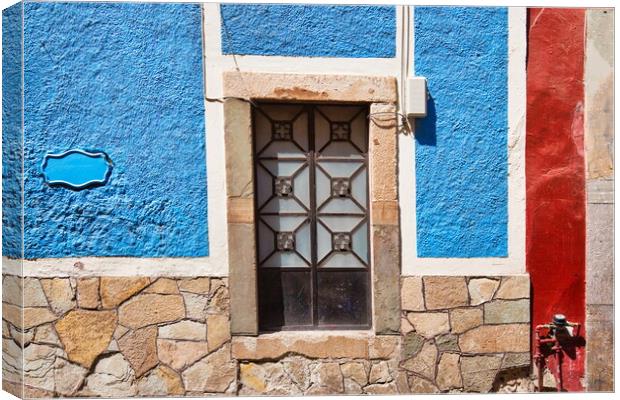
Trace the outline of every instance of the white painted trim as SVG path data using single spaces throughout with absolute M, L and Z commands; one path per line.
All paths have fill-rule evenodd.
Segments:
M 124 257 L 87 257 L 55 258 L 31 260 L 20 260 L 3 257 L 2 261 L 3 267 L 3 274 L 38 277 L 77 277 L 100 276 L 168 276 L 172 277 L 213 276 L 219 277 L 227 276 L 227 270 L 214 265 L 212 257 L 182 258 L 146 258 Z
M 526 269 L 525 262 L 525 125 L 526 99 L 526 77 L 525 64 L 527 40 L 526 35 L 526 7 L 509 7 L 508 15 L 508 150 L 508 258 L 417 258 L 416 239 L 414 141 L 412 137 L 401 137 L 399 157 L 401 221 L 402 243 L 402 275 L 510 275 L 524 273 Z

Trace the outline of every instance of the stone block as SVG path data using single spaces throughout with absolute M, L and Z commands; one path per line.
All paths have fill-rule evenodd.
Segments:
M 398 334 L 400 327 L 400 239 L 399 237 L 400 231 L 398 226 L 386 225 L 374 225 L 372 231 L 374 247 L 373 256 L 373 264 L 374 272 L 373 276 L 374 292 L 374 308 L 382 311 L 375 313 L 375 318 L 374 325 L 376 334 Z
M 249 103 L 235 99 L 230 99 L 224 103 L 224 120 L 226 159 L 226 180 L 227 196 L 230 198 L 236 198 L 253 199 L 253 160 L 252 156 L 253 152 L 251 114 L 251 107 Z
M 170 368 L 163 365 L 160 365 L 137 382 L 137 394 L 140 396 L 156 397 L 157 396 L 182 396 L 185 392 L 182 380 L 179 374 Z
M 140 294 L 121 305 L 118 312 L 119 318 L 119 323 L 130 328 L 135 329 L 150 325 L 161 323 L 177 321 L 185 317 L 185 309 L 182 296 L 176 295 Z
M 234 72 L 223 73 L 224 85 L 224 96 L 245 98 L 250 97 L 263 100 L 320 101 L 337 101 L 381 103 L 396 103 L 397 97 L 396 78 L 390 77 L 336 75 L 283 74 L 271 73 L 256 73 Z
M 178 289 L 183 292 L 188 292 L 198 294 L 207 295 L 210 290 L 210 278 L 206 277 L 201 277 L 190 279 L 189 278 L 178 280 Z
M 502 325 L 484 325 L 470 330 L 459 336 L 459 347 L 463 353 L 490 353 L 513 352 L 525 352 L 529 351 L 530 345 L 530 330 L 528 324 L 506 324 Z
M 411 276 L 402 278 L 401 299 L 401 304 L 402 310 L 409 311 L 425 311 L 422 281 L 422 277 L 415 277 Z
M 96 309 L 99 305 L 100 301 L 99 296 L 99 278 L 81 278 L 77 280 L 77 300 L 79 308 L 90 309 Z
M 55 278 L 51 279 L 41 279 L 40 282 L 52 310 L 55 314 L 60 315 L 74 308 L 75 306 L 75 293 L 68 278 Z
M 224 346 L 215 352 L 210 354 L 183 371 L 182 376 L 185 389 L 189 391 L 217 393 L 224 393 L 236 382 L 237 376 L 237 368 L 236 364 L 230 357 L 230 346 Z
M 435 377 L 436 362 L 438 355 L 436 346 L 430 342 L 425 342 L 421 351 L 415 356 L 401 363 L 402 368 L 408 371 L 413 372 L 432 381 Z
M 477 356 L 467 356 L 461 357 L 460 365 L 464 388 L 467 392 L 477 392 L 486 393 L 490 391 L 501 364 L 502 360 L 502 355 L 479 355 Z
M 453 333 L 461 333 L 465 332 L 470 329 L 474 328 L 483 324 L 483 311 L 478 308 L 461 308 L 457 309 L 450 310 L 450 317 L 451 329 Z
M 426 308 L 430 310 L 439 309 L 444 309 L 453 308 L 461 306 L 467 306 L 469 302 L 467 285 L 464 277 L 452 276 L 425 276 L 423 279 Z
M 614 280 L 614 207 L 613 203 L 587 203 L 586 239 L 587 237 L 586 251 L 586 302 L 589 304 L 613 304 L 614 300 L 614 288 L 613 284 Z
M 413 326 L 415 331 L 416 332 L 427 338 L 432 338 L 440 334 L 447 333 L 450 331 L 449 318 L 449 314 L 446 312 L 427 312 L 425 313 L 408 313 L 407 317 L 409 321 Z
M 48 302 L 46 297 L 43 291 L 40 280 L 36 278 L 25 278 L 23 282 L 23 307 L 48 307 Z M 11 297 L 14 295 L 10 295 Z
M 228 234 L 230 251 L 229 259 L 230 300 L 231 330 L 232 334 L 243 334 L 256 335 L 258 331 L 258 313 L 255 252 L 255 232 L 254 225 L 248 224 L 229 224 Z
M 209 351 L 213 351 L 229 341 L 231 339 L 230 326 L 229 320 L 227 315 L 215 314 L 211 314 L 207 316 L 207 339 Z
M 157 339 L 157 353 L 160 361 L 165 364 L 178 371 L 181 371 L 188 367 L 208 354 L 209 351 L 207 342 L 201 341 L 191 341 L 162 339 Z
M 495 299 L 515 299 L 530 298 L 530 280 L 529 275 L 516 275 L 514 276 L 507 276 L 503 277 L 498 290 L 495 295 Z
M 371 104 L 370 109 L 371 119 L 370 117 L 369 140 L 369 153 L 372 157 L 370 165 L 370 181 L 372 182 L 371 201 L 397 202 L 398 198 L 397 161 L 398 121 L 394 116 L 396 110 L 396 106 L 392 104 Z
M 468 287 L 470 299 L 470 304 L 474 306 L 490 301 L 493 297 L 496 291 L 499 286 L 500 281 L 499 280 L 484 278 L 471 278 L 468 283 Z
M 151 283 L 148 287 L 143 290 L 143 293 L 168 294 L 179 294 L 179 290 L 177 284 L 177 283 L 174 279 L 164 278 L 158 278 L 155 282 Z
M 443 353 L 438 364 L 436 381 L 440 390 L 447 390 L 461 388 L 463 384 L 459 367 L 459 363 L 460 355 L 452 353 Z
M 137 377 L 140 377 L 153 368 L 158 364 L 157 347 L 157 327 L 152 326 L 129 332 L 118 340 L 118 345 L 125 359 L 129 362 Z
M 586 334 L 587 338 L 586 349 L 586 376 L 587 390 L 591 392 L 613 391 L 614 387 L 614 369 L 615 367 L 613 354 L 609 350 L 614 348 L 614 313 L 612 305 L 586 305 Z
M 485 324 L 521 323 L 526 323 L 530 321 L 530 304 L 529 299 L 524 299 L 520 300 L 497 300 L 484 304 L 484 320 Z
M 394 200 L 389 201 L 372 201 L 371 208 L 372 206 L 372 218 L 373 224 L 380 225 L 399 225 L 399 206 L 398 201 Z
M 105 309 L 115 308 L 150 284 L 149 278 L 143 277 L 100 277 L 100 290 L 102 305 Z
M 203 341 L 207 341 L 207 328 L 206 324 L 194 321 L 184 320 L 179 322 L 159 327 L 159 331 L 158 338 L 163 339 L 190 340 Z
M 93 363 L 98 356 L 107 349 L 110 342 L 116 326 L 116 311 L 109 311 L 73 310 L 68 313 L 55 323 L 55 328 L 70 361 L 77 363 L 85 368 L 90 369 Z

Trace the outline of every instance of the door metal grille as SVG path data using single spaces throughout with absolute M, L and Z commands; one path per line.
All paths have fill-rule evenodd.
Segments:
M 370 327 L 369 217 L 368 210 L 368 105 L 272 104 L 262 103 L 253 108 L 258 275 L 259 293 L 259 322 L 262 330 L 303 329 L 357 329 Z

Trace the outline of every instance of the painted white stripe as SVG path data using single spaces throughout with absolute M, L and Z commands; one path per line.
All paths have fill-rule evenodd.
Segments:
M 414 141 L 412 137 L 400 137 L 399 165 L 402 245 L 402 275 L 508 275 L 524 273 L 526 269 L 525 262 L 525 124 L 526 102 L 526 77 L 525 64 L 527 40 L 526 35 L 526 7 L 510 7 L 508 14 L 508 127 L 508 258 L 417 258 L 416 242 Z
M 57 258 L 30 260 L 20 260 L 3 257 L 3 273 L 21 276 L 48 277 L 77 277 L 100 276 L 168 276 L 172 277 L 199 276 L 215 276 L 219 277 L 227 275 L 226 271 L 213 267 L 212 257 L 185 258 L 146 258 L 124 257 L 91 257 Z

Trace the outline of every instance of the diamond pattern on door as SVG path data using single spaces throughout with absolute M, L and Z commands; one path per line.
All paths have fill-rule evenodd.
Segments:
M 364 105 L 259 104 L 253 111 L 257 224 L 257 248 L 259 295 L 259 319 L 262 330 L 346 328 L 364 328 L 370 325 L 370 302 L 367 141 L 368 137 L 368 107 Z

